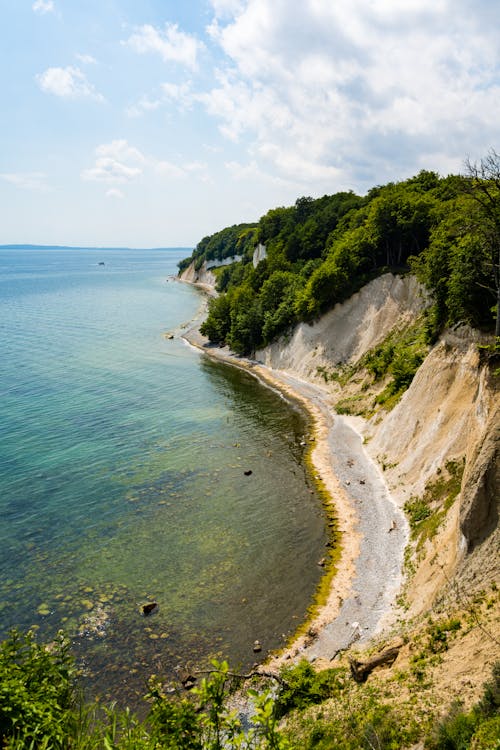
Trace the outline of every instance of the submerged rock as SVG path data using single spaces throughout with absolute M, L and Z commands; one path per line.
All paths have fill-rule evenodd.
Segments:
M 191 690 L 195 685 L 198 679 L 192 673 L 186 670 L 181 670 L 179 674 L 179 678 L 181 683 L 186 690 Z
M 158 603 L 155 601 L 151 601 L 153 602 L 149 602 L 142 605 L 142 612 L 144 616 L 147 616 L 151 614 L 158 608 Z

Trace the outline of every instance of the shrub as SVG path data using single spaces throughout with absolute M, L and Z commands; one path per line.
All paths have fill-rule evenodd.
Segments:
M 327 670 L 316 672 L 313 666 L 304 659 L 295 666 L 283 670 L 281 674 L 283 682 L 276 701 L 276 711 L 278 716 L 283 716 L 294 708 L 302 709 L 310 705 L 320 703 L 342 686 L 337 670 Z
M 471 750 L 500 750 L 500 716 L 495 716 L 482 723 L 474 734 L 470 746 Z
M 0 738 L 5 744 L 14 739 L 20 747 L 67 748 L 67 736 L 73 733 L 75 720 L 76 694 L 73 679 L 75 673 L 72 659 L 69 653 L 69 641 L 61 632 L 49 647 L 38 644 L 32 631 L 23 636 L 13 630 L 9 638 L 0 645 Z
M 435 740 L 434 738 L 429 746 L 432 750 L 468 750 L 470 742 L 475 730 L 475 718 L 472 714 L 463 712 L 460 702 L 456 702 L 452 706 L 448 714 L 440 723 L 437 728 Z

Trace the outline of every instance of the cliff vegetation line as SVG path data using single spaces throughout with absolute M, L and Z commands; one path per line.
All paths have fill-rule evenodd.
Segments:
M 406 181 L 373 187 L 364 198 L 348 191 L 316 199 L 301 197 L 293 206 L 270 209 L 257 223 L 232 226 L 203 239 L 190 257 L 180 263 L 181 274 L 191 265 L 198 271 L 216 260 L 233 257 L 241 259 L 222 268 L 213 269 L 219 296 L 210 302 L 209 313 L 201 331 L 214 343 L 228 345 L 237 353 L 248 354 L 266 345 L 301 321 L 313 321 L 336 304 L 346 299 L 371 279 L 389 270 L 400 272 L 411 270 L 433 295 L 433 306 L 427 311 L 426 334 L 429 342 L 435 341 L 442 327 L 460 322 L 500 335 L 500 157 L 493 150 L 478 164 L 468 164 L 464 175 L 438 176 L 435 172 L 423 171 Z M 265 247 L 265 257 L 256 263 L 256 249 Z

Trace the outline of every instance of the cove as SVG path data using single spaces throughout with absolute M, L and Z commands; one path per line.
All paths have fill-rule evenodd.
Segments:
M 244 668 L 281 645 L 304 618 L 322 572 L 316 562 L 322 557 L 326 538 L 322 507 L 307 480 L 301 443 L 308 428 L 304 414 L 246 372 L 214 361 L 163 335 L 191 319 L 201 303 L 197 290 L 167 280 L 186 250 L 0 250 L 0 306 L 3 359 L 0 387 L 2 392 L 0 507 L 0 624 L 3 635 L 12 627 L 37 627 L 41 638 L 50 638 L 61 626 L 70 634 L 87 693 L 134 706 L 145 691 L 146 678 L 153 672 L 168 680 L 178 666 L 204 666 L 212 655 Z M 141 604 L 153 598 L 160 606 L 150 617 L 142 617 Z M 256 658 L 251 645 L 258 638 L 264 649 Z

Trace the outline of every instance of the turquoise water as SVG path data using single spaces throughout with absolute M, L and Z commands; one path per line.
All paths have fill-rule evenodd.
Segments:
M 253 641 L 259 639 L 265 651 L 278 647 L 304 616 L 321 573 L 317 565 L 326 541 L 321 505 L 306 481 L 300 444 L 307 427 L 302 414 L 247 373 L 209 360 L 178 339 L 168 340 L 162 335 L 194 317 L 201 300 L 195 289 L 168 279 L 186 250 L 0 250 L 0 341 L 2 354 L 0 376 L 0 631 L 35 626 L 48 638 L 61 626 L 70 634 L 88 691 L 130 703 L 145 692 L 146 677 L 153 672 L 168 679 L 178 666 L 200 666 L 216 654 L 244 667 L 254 662 Z M 160 606 L 151 617 L 142 617 L 140 604 L 154 598 Z

